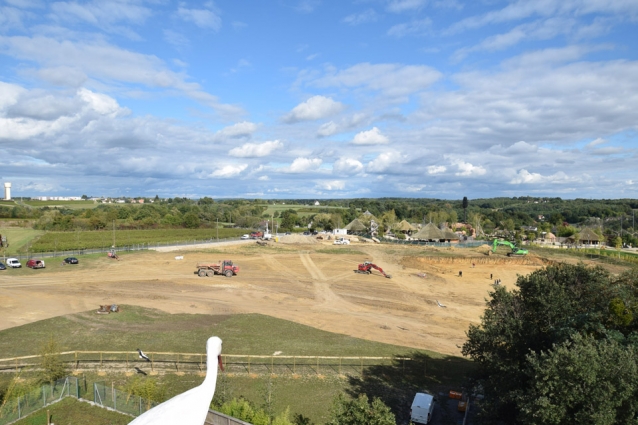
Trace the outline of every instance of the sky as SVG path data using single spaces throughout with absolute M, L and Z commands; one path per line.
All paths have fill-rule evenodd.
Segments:
M 292 199 L 411 197 L 452 199 L 506 196 L 549 196 L 567 198 L 638 198 L 638 0 L 251 0 L 191 2 L 165 0 L 58 2 L 31 0 L 0 0 L 0 180 L 12 183 L 12 196 L 134 196 Z

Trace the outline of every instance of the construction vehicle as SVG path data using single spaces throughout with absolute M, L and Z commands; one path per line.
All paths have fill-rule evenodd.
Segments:
M 264 236 L 263 232 L 260 231 L 250 232 L 250 238 L 255 239 L 262 238 Z
M 357 270 L 355 270 L 355 273 L 366 274 L 370 274 L 372 273 L 372 269 L 375 269 L 379 271 L 383 276 L 387 278 L 391 278 L 391 275 L 385 273 L 383 269 L 375 264 L 372 263 L 366 260 L 363 264 L 359 264 Z
M 119 256 L 116 253 L 115 249 L 111 249 L 107 254 L 107 255 L 109 258 L 119 260 Z
M 495 239 L 493 243 L 493 245 L 492 252 L 496 252 L 497 248 L 499 245 L 503 245 L 507 246 L 511 248 L 511 252 L 508 253 L 507 256 L 523 256 L 528 254 L 528 250 L 518 248 L 512 243 L 508 241 L 503 240 Z
M 197 269 L 198 269 L 196 273 L 201 277 L 205 277 L 206 276 L 211 277 L 217 274 L 223 275 L 227 277 L 232 277 L 233 275 L 237 275 L 239 271 L 239 267 L 233 264 L 232 260 L 224 260 L 217 263 L 207 263 L 201 262 L 196 265 Z

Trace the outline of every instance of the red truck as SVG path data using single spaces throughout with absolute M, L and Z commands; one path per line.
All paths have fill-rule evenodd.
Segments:
M 263 232 L 261 232 L 261 231 L 251 232 L 250 237 L 253 239 L 258 239 L 263 237 Z
M 216 274 L 222 274 L 227 277 L 232 277 L 233 275 L 237 275 L 239 271 L 239 267 L 233 264 L 232 260 L 224 260 L 217 263 L 213 263 L 201 262 L 196 264 L 197 270 L 197 274 L 201 277 L 209 276 L 210 277 Z

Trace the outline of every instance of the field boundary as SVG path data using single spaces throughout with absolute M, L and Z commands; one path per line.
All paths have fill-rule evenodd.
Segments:
M 384 365 L 399 361 L 404 368 L 405 362 L 413 360 L 408 357 L 335 356 L 301 355 L 265 355 L 223 354 L 222 359 L 227 372 L 235 374 L 266 375 L 363 375 L 366 367 Z M 141 359 L 136 351 L 69 351 L 56 353 L 73 371 L 96 370 L 135 370 L 139 373 L 148 374 L 167 373 L 202 373 L 206 371 L 206 353 L 147 352 L 148 360 Z M 37 369 L 40 365 L 37 359 L 43 356 L 38 354 L 0 359 L 0 372 L 16 372 L 25 369 Z M 141 367 L 145 368 L 148 372 L 141 371 Z

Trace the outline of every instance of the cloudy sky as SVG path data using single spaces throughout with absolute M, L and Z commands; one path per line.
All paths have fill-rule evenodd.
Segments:
M 638 197 L 638 0 L 262 0 L 219 0 L 212 2 L 188 2 L 165 0 L 57 2 L 34 0 L 0 0 L 0 177 L 13 183 L 13 196 L 97 195 L 277 198 L 434 197 L 450 199 L 528 195 L 606 198 Z

